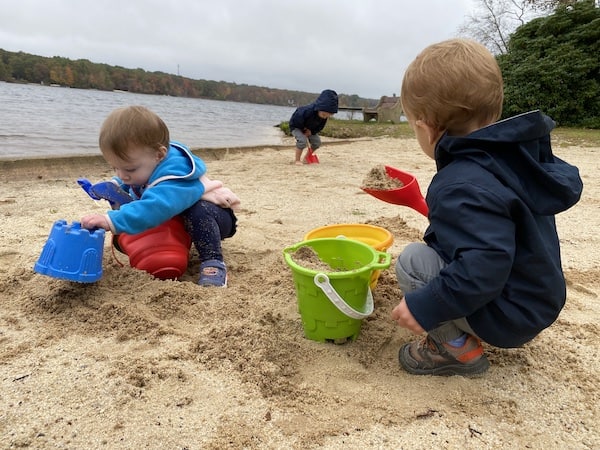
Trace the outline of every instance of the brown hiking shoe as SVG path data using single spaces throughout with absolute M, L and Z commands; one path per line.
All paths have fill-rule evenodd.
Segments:
M 435 375 L 446 376 L 457 375 L 470 376 L 482 374 L 489 368 L 489 361 L 483 353 L 483 348 L 480 340 L 470 334 L 462 347 L 454 347 L 445 343 L 438 343 L 428 336 L 422 340 L 406 344 L 399 350 L 399 363 L 409 373 L 421 375 Z

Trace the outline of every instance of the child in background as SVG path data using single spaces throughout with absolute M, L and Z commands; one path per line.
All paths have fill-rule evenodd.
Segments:
M 309 141 L 314 153 L 321 145 L 321 140 L 318 134 L 325 126 L 329 117 L 338 112 L 338 97 L 336 92 L 332 90 L 324 90 L 314 102 L 305 106 L 298 107 L 292 115 L 289 124 L 290 130 L 296 141 L 295 160 L 295 164 L 301 165 L 307 161 L 301 156 Z
M 219 181 L 209 179 L 206 175 L 206 167 L 202 159 L 192 154 L 188 148 L 179 143 L 170 141 L 169 131 L 162 119 L 145 107 L 132 106 L 114 110 L 103 123 L 99 138 L 99 145 L 104 158 L 115 171 L 116 176 L 113 180 L 135 200 L 121 205 L 118 209 L 108 211 L 106 215 L 98 214 L 85 215 L 80 221 L 84 228 L 102 228 L 117 235 L 121 233 L 136 234 L 157 226 L 177 215 L 181 215 L 185 226 L 200 257 L 200 275 L 198 283 L 203 286 L 227 286 L 227 272 L 221 248 L 221 240 L 233 236 L 236 231 L 236 217 L 233 210 L 239 206 L 239 198 Z
M 539 111 L 532 111 L 499 122 L 503 100 L 503 80 L 495 58 L 485 47 L 473 41 L 454 39 L 429 46 L 410 64 L 404 76 L 401 92 L 403 110 L 424 153 L 435 160 L 437 169 L 428 189 L 426 199 L 429 209 L 429 224 L 422 243 L 409 244 L 397 258 L 396 272 L 404 297 L 392 312 L 392 318 L 401 326 L 417 334 L 429 332 L 424 339 L 403 345 L 399 353 L 399 362 L 406 371 L 415 374 L 448 375 L 475 375 L 485 372 L 489 366 L 480 339 L 494 346 L 506 348 L 518 347 L 529 341 L 556 320 L 566 300 L 566 287 L 561 265 L 559 240 L 554 215 L 564 211 L 579 201 L 583 186 L 577 169 L 553 155 L 549 135 L 555 123 Z

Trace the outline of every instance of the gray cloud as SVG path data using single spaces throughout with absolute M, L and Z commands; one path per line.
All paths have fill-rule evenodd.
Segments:
M 472 8 L 472 0 L 425 0 L 414 2 L 391 0 L 309 0 L 294 2 L 283 0 L 177 0 L 80 1 L 58 0 L 21 0 L 4 6 L 0 21 L 0 48 L 11 51 L 21 51 L 46 56 L 60 56 L 134 68 L 180 74 L 195 79 L 206 79 L 313 92 L 331 87 L 339 92 L 373 98 L 398 93 L 404 69 L 422 48 L 434 42 L 453 37 Z

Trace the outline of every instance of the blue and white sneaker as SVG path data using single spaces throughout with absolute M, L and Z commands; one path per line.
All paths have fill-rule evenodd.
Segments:
M 227 287 L 227 272 L 225 262 L 213 259 L 211 260 L 203 261 L 200 266 L 200 277 L 198 283 L 201 286 Z

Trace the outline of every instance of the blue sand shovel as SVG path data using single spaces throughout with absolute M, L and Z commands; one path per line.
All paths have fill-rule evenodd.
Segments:
M 76 181 L 92 199 L 97 200 L 103 199 L 108 201 L 113 210 L 121 208 L 120 206 L 133 200 L 130 195 L 121 188 L 115 183 L 111 181 L 106 181 L 93 184 L 88 180 L 84 178 L 80 178 Z

